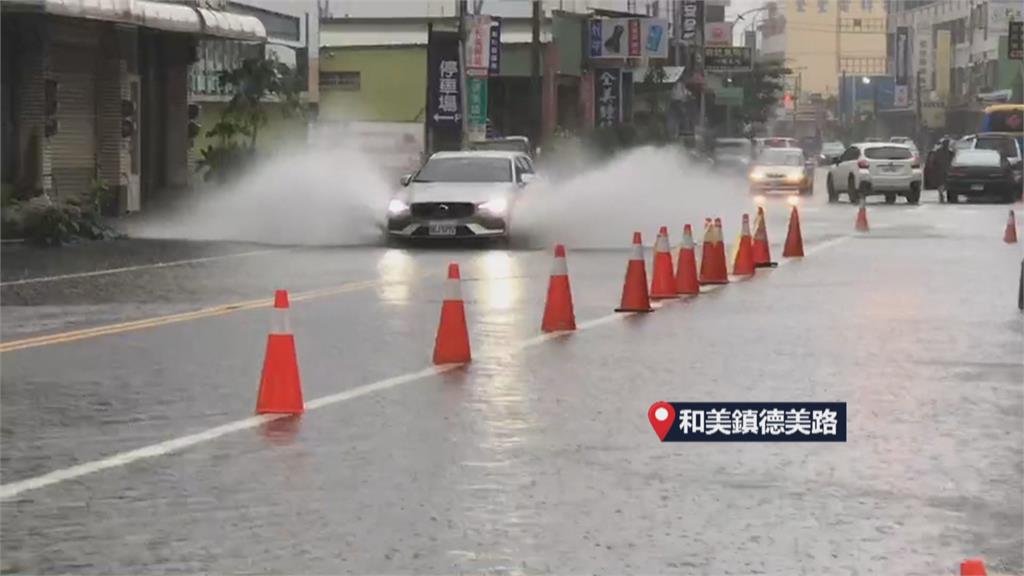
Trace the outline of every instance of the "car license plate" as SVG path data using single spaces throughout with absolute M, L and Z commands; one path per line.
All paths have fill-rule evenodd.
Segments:
M 971 186 L 971 190 L 974 191 L 983 191 L 984 189 L 984 184 L 974 184 L 972 185 Z
M 456 236 L 456 225 L 452 223 L 431 223 L 428 227 L 428 234 L 431 236 Z
M 882 166 L 881 168 L 883 172 L 896 172 L 899 168 L 895 166 Z

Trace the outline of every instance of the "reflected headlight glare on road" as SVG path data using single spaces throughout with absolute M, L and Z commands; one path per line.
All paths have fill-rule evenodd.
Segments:
M 403 213 L 409 210 L 409 205 L 405 202 L 399 199 L 395 198 L 390 201 L 388 205 L 388 213 L 394 215 Z
M 800 204 L 800 198 L 797 196 L 789 196 L 787 202 L 788 200 L 788 204 L 792 206 L 796 206 Z
M 765 195 L 758 195 L 754 197 L 754 200 L 757 205 L 763 205 L 765 204 L 767 199 Z
M 478 207 L 483 211 L 495 214 L 500 214 L 505 212 L 508 206 L 506 198 L 497 198 L 481 204 Z

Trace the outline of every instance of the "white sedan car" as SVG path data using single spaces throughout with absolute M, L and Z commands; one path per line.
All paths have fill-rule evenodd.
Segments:
M 904 196 L 911 205 L 919 202 L 923 181 L 920 160 L 910 147 L 904 144 L 875 142 L 866 142 L 850 145 L 829 170 L 826 183 L 829 202 L 837 202 L 841 193 L 846 192 L 851 203 L 858 203 L 862 197 L 873 195 L 884 195 L 886 203 L 894 203 L 898 195 Z
M 510 237 L 511 216 L 519 193 L 534 177 L 534 168 L 529 156 L 521 152 L 503 151 L 460 151 L 456 152 L 437 152 L 414 174 L 402 177 L 403 188 L 391 199 L 387 209 L 387 234 L 390 239 L 493 239 L 507 243 Z

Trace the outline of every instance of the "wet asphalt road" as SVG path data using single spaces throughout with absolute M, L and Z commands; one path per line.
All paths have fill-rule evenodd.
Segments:
M 920 207 L 871 205 L 871 233 L 853 234 L 854 206 L 825 204 L 819 194 L 801 207 L 807 257 L 641 317 L 609 316 L 619 299 L 627 249 L 571 249 L 568 259 L 580 332 L 553 339 L 537 339 L 550 259 L 548 250 L 387 249 L 379 247 L 279 248 L 239 244 L 125 241 L 48 252 L 4 247 L 2 346 L 30 338 L 210 309 L 177 321 L 155 320 L 78 339 L 54 336 L 37 345 L 2 352 L 2 485 L 18 482 L 247 418 L 254 406 L 273 288 L 288 288 L 294 297 L 291 315 L 307 402 L 428 368 L 448 260 L 461 261 L 475 362 L 467 368 L 410 378 L 308 411 L 302 418 L 277 420 L 159 455 L 4 497 L 0 535 L 5 573 L 394 573 L 953 574 L 962 558 L 984 557 L 991 573 L 1024 573 L 1024 320 L 1015 307 L 1021 249 L 1001 243 L 1006 205 L 940 205 L 928 194 Z M 647 406 L 660 401 L 846 401 L 849 412 L 847 444 L 660 444 L 647 423 Z M 780 259 L 788 207 L 771 202 L 768 226 L 775 258 Z M 26 279 L 127 267 L 123 272 L 16 283 Z M 727 238 L 734 237 L 738 215 L 725 214 Z M 156 262 L 207 259 L 159 268 Z

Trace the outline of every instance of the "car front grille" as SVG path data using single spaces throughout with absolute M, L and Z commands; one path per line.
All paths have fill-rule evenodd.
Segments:
M 463 218 L 471 216 L 475 213 L 475 204 L 464 202 L 454 202 L 450 203 L 438 202 L 424 202 L 422 203 L 413 203 L 410 208 L 412 215 L 419 218 L 444 219 L 454 219 Z

